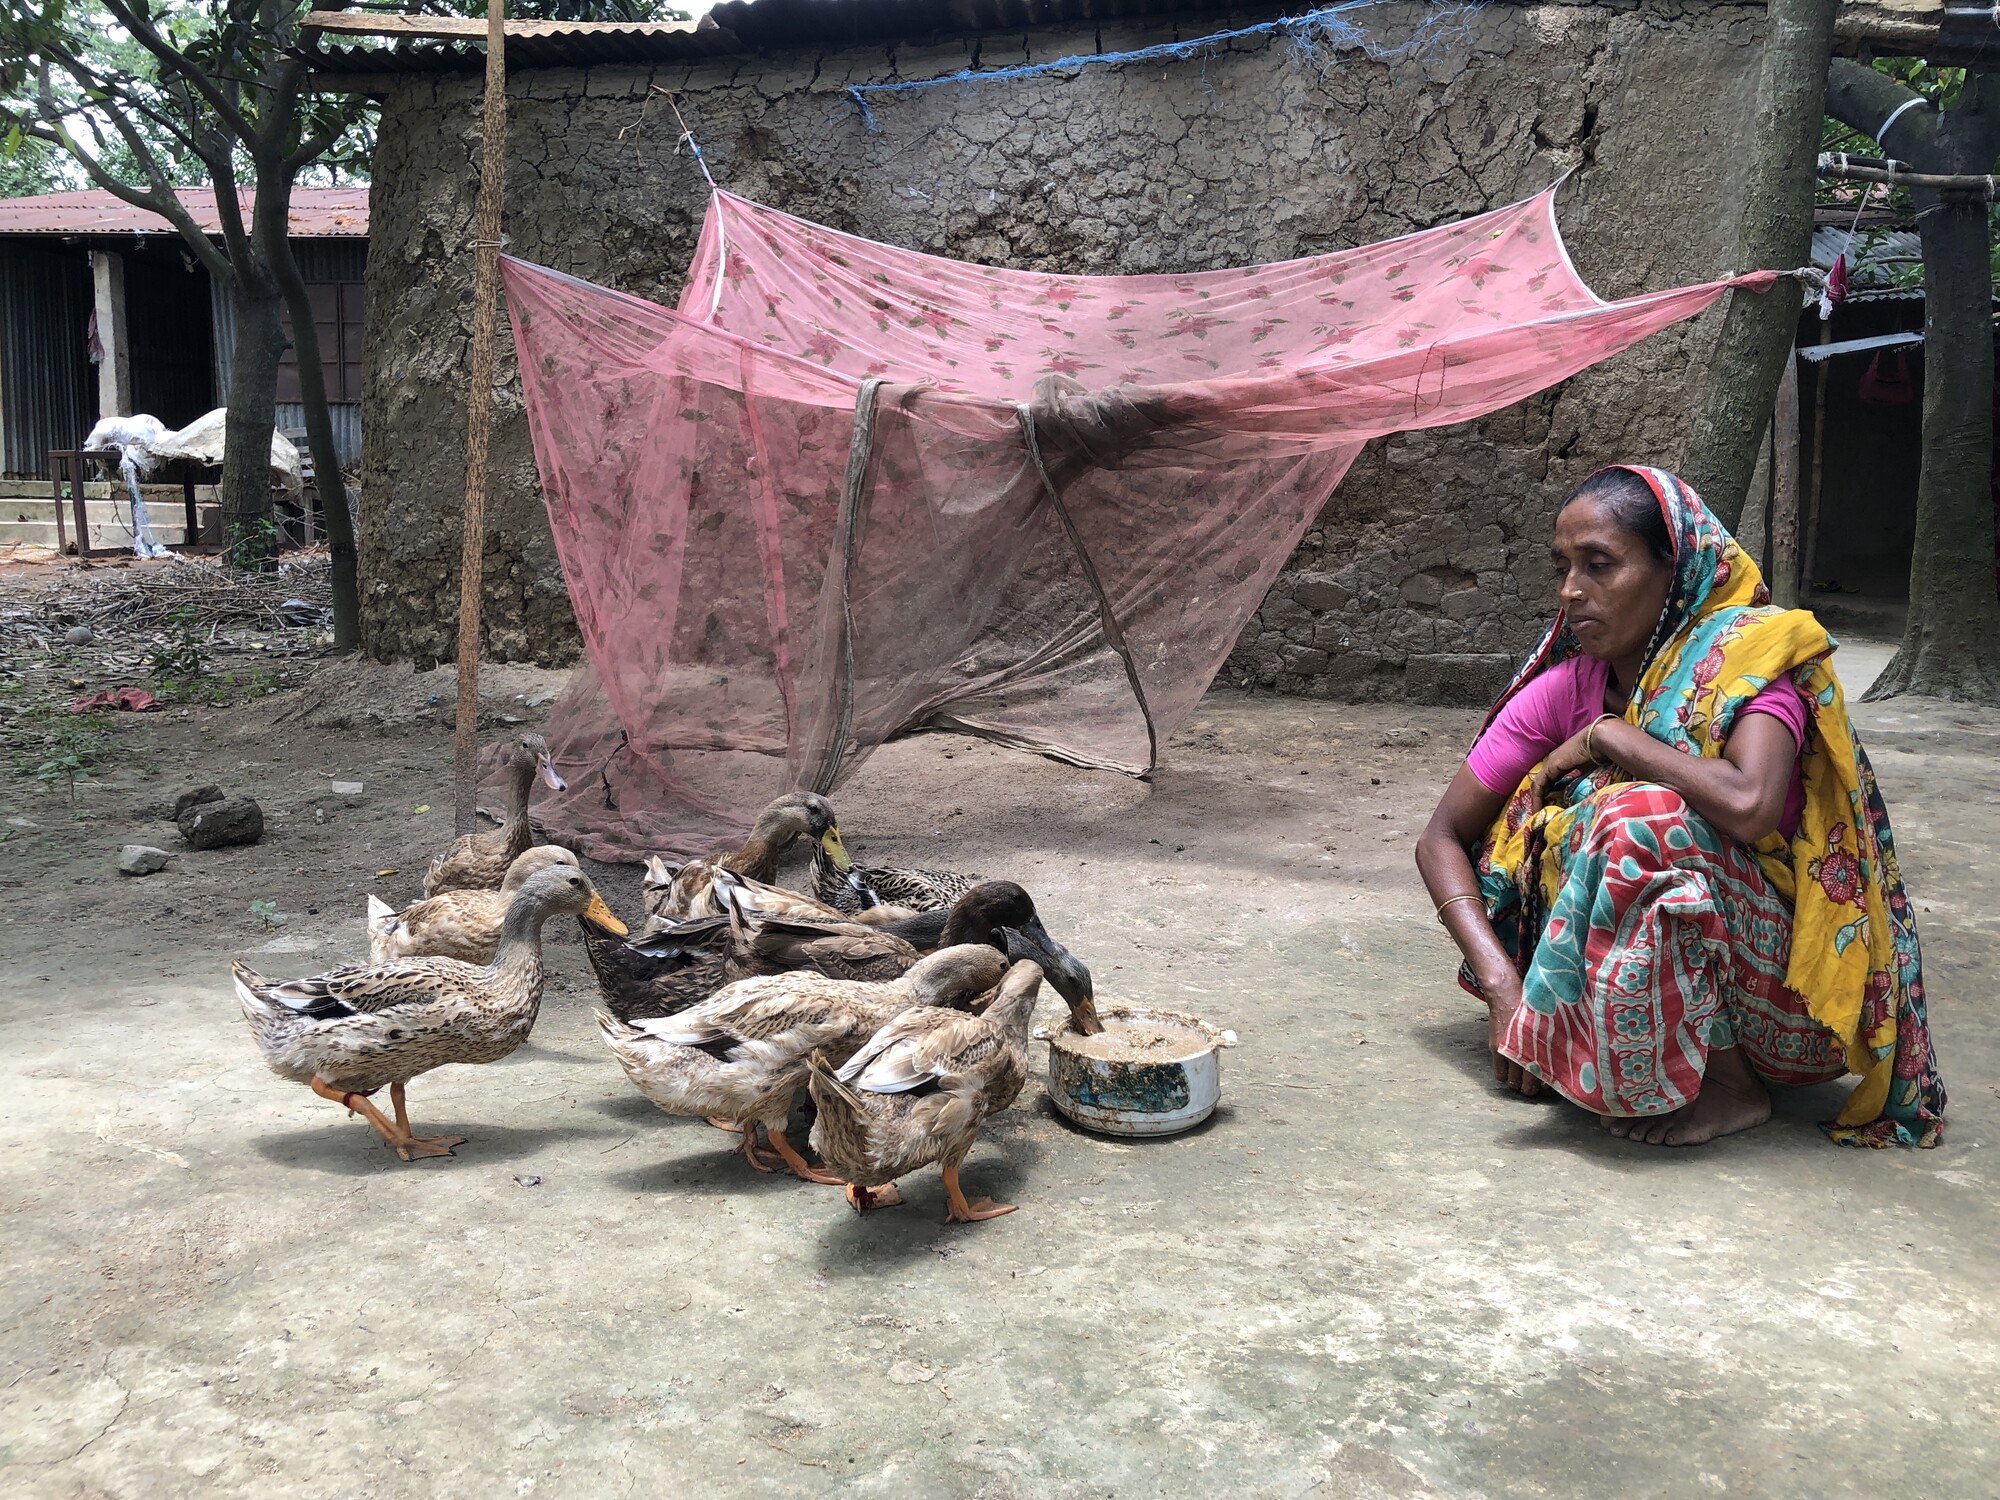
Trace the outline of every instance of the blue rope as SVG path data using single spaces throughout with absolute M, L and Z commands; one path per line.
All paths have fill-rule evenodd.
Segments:
M 1384 48 L 1370 41 L 1364 33 L 1342 17 L 1348 12 L 1369 8 L 1389 0 L 1343 0 L 1339 3 L 1298 15 L 1184 41 L 1157 44 L 1129 51 L 1071 56 L 1045 62 L 987 70 L 970 68 L 936 78 L 851 86 L 846 91 L 859 108 L 869 133 L 878 132 L 877 122 L 865 95 L 902 93 L 954 84 L 1018 79 L 1099 64 L 1121 64 L 1159 60 L 1187 60 L 1209 55 L 1221 45 L 1246 38 L 1283 35 L 1308 54 L 1322 47 L 1357 48 L 1376 61 L 1405 55 L 1432 37 L 1442 24 L 1480 7 L 1484 0 L 1435 5 L 1418 30 L 1404 44 Z

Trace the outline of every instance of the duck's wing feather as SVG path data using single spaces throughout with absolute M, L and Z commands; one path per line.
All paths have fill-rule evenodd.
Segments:
M 947 908 L 985 877 L 963 873 L 910 868 L 880 867 L 851 871 L 881 903 L 921 912 Z
M 882 1027 L 837 1074 L 845 1082 L 872 1093 L 905 1093 L 931 1086 L 950 1087 L 953 1081 L 975 1070 L 1007 1044 L 1000 1028 L 983 1018 L 941 1009 L 925 1009 L 906 1012 Z
M 348 965 L 314 976 L 288 980 L 258 979 L 255 988 L 265 998 L 314 1020 L 361 1014 L 378 1014 L 402 1007 L 434 1005 L 441 987 L 481 973 L 472 966 L 448 959 L 429 959 L 379 965 Z
M 743 1043 L 817 1045 L 817 1038 L 834 1034 L 854 1024 L 856 1013 L 852 998 L 838 993 L 841 987 L 816 975 L 780 975 L 788 983 L 776 990 L 755 979 L 738 982 L 740 986 L 756 986 L 747 995 L 724 992 L 677 1015 L 634 1020 L 631 1025 L 660 1040 L 693 1047 Z M 817 983 L 800 985 L 806 979 Z
M 783 969 L 812 969 L 833 978 L 848 980 L 883 980 L 901 977 L 920 957 L 915 948 L 898 936 L 858 923 L 821 923 L 783 918 L 758 918 L 746 923 L 738 955 L 748 966 L 768 965 Z

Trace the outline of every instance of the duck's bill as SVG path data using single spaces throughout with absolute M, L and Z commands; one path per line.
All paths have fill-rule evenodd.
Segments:
M 628 929 L 614 914 L 599 894 L 593 893 L 590 902 L 580 915 L 584 919 L 618 936 L 628 935 Z
M 1082 1035 L 1096 1035 L 1105 1029 L 1094 1005 L 1094 982 L 1087 967 L 1046 931 L 1039 918 L 1035 917 L 1021 927 L 1005 929 L 1008 935 L 1008 956 L 1010 960 L 1031 959 L 1041 966 L 1048 981 L 1069 1006 L 1073 1026 Z
M 549 756 L 545 754 L 538 758 L 537 767 L 540 778 L 549 789 L 559 792 L 567 791 L 567 783 L 556 771 Z
M 837 826 L 831 826 L 821 835 L 818 841 L 832 861 L 837 871 L 844 874 L 852 870 L 853 862 L 845 849 Z

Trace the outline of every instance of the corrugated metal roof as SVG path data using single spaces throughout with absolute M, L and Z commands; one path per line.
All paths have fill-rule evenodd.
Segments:
M 1276 16 L 1296 7 L 1228 4 L 1225 0 L 907 0 L 727 0 L 693 23 L 600 23 L 508 22 L 509 69 L 691 61 L 747 53 L 889 41 L 916 42 L 953 34 L 1021 32 L 1030 28 L 1180 17 L 1203 23 L 1247 10 Z M 461 70 L 482 66 L 481 48 L 475 40 L 372 42 L 359 46 L 325 44 L 328 33 L 313 26 L 313 20 L 341 12 L 315 12 L 305 25 L 324 50 L 308 51 L 319 74 L 349 76 Z M 1940 0 L 1843 0 L 1834 23 L 1840 52 L 1851 53 L 1859 46 L 1886 53 L 1888 37 L 1939 46 L 1938 20 L 1944 13 Z M 1987 52 L 1961 44 L 1931 59 L 1938 64 L 1985 61 Z M 1560 0 L 1488 0 L 1508 4 L 1564 3 Z M 359 14 L 348 11 L 344 30 L 358 30 Z
M 518 69 L 689 61 L 752 52 L 894 40 L 910 41 L 950 34 L 1021 31 L 1029 28 L 1119 20 L 1163 20 L 1183 17 L 1204 25 L 1241 8 L 1202 0 L 727 0 L 693 23 L 598 23 L 508 22 L 507 57 L 510 72 Z M 327 30 L 314 30 L 310 17 L 306 27 L 314 42 L 307 50 L 316 74 L 349 76 L 462 70 L 483 67 L 483 46 L 473 40 L 372 40 L 357 46 Z M 1276 3 L 1251 9 L 1285 13 Z
M 1896 296 L 1922 297 L 1921 287 L 1900 286 L 1897 274 L 1921 265 L 1922 254 L 1919 236 L 1914 231 L 1862 228 L 1851 233 L 1843 226 L 1817 225 L 1812 233 L 1812 263 L 1828 269 L 1843 251 L 1848 256 L 1850 285 L 1854 290 L 1856 300 L 1872 300 Z
M 0 235 L 74 236 L 178 233 L 167 220 L 98 189 L 56 193 L 0 200 Z M 294 189 L 288 228 L 292 237 L 366 238 L 370 212 L 367 186 L 330 189 Z M 211 192 L 185 190 L 182 201 L 201 228 L 212 235 L 220 232 L 220 217 Z M 242 211 L 247 221 L 251 211 L 253 194 L 241 194 Z

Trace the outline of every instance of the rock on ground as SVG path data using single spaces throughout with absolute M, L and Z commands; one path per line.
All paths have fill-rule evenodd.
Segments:
M 176 820 L 182 835 L 192 848 L 204 850 L 259 842 L 264 832 L 264 817 L 258 802 L 246 797 L 232 797 L 217 801 L 203 802 L 187 809 Z
M 172 856 L 168 851 L 151 846 L 136 844 L 127 844 L 121 848 L 117 862 L 118 869 L 124 874 L 136 876 L 148 875 L 163 869 Z

